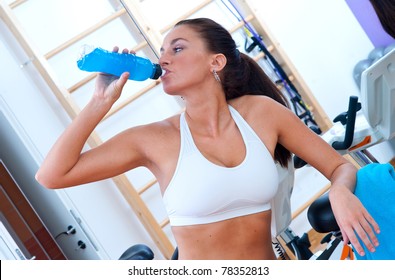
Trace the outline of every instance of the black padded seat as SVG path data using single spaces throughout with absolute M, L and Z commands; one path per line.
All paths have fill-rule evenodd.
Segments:
M 320 233 L 325 233 L 332 232 L 340 230 L 335 218 L 330 204 L 328 191 L 312 203 L 308 209 L 307 216 L 309 221 L 311 225 L 314 230 Z
M 119 260 L 153 260 L 154 256 L 154 254 L 152 250 L 147 246 L 143 244 L 136 244 L 127 249 L 120 257 Z

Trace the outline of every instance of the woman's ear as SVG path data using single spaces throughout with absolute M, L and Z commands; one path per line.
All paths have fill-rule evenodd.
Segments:
M 214 70 L 218 72 L 222 70 L 226 65 L 227 61 L 226 56 L 220 53 L 218 54 L 214 54 L 213 57 L 211 65 L 212 68 L 211 71 Z

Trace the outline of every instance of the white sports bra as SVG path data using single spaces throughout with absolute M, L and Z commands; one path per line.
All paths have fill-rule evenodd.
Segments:
M 233 167 L 225 167 L 214 164 L 202 155 L 195 144 L 185 118 L 185 112 L 180 115 L 180 126 L 181 144 L 178 161 L 175 172 L 163 196 L 163 200 L 172 226 L 181 226 L 211 223 L 233 218 L 265 211 L 270 209 L 270 201 L 276 194 L 279 182 L 277 170 L 274 160 L 264 144 L 238 112 L 229 105 L 230 112 L 242 135 L 246 148 L 246 157 L 240 165 Z

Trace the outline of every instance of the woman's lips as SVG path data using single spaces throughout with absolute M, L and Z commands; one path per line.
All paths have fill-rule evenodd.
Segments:
M 166 78 L 170 73 L 170 71 L 166 69 L 162 68 L 162 72 L 161 79 Z

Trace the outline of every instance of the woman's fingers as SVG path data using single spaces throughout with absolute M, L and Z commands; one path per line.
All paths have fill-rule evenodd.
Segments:
M 353 245 L 355 250 L 357 251 L 359 255 L 364 256 L 365 254 L 364 249 L 361 243 L 362 242 L 370 252 L 374 252 L 379 244 L 376 234 L 379 234 L 380 230 L 377 224 L 374 220 L 370 215 L 365 213 L 366 216 L 363 217 L 363 219 L 346 228 L 342 228 L 343 239 L 346 244 L 348 241 Z
M 121 92 L 128 79 L 130 74 L 128 72 L 124 72 L 115 83 L 114 88 L 115 86 L 115 90 Z
M 125 47 L 122 51 L 122 53 L 126 54 L 130 53 L 131 54 L 136 54 L 136 52 L 134 50 L 130 49 L 130 50 L 126 48 Z M 112 51 L 115 52 L 119 52 L 119 48 L 118 46 L 114 46 Z

